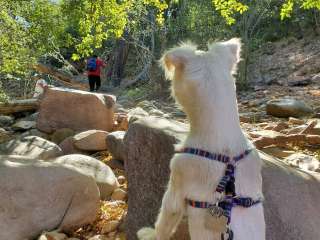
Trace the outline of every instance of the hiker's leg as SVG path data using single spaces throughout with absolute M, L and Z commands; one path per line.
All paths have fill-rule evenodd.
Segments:
M 88 76 L 90 90 L 91 92 L 94 91 L 95 81 L 94 76 Z
M 96 91 L 98 91 L 101 85 L 101 80 L 100 76 L 97 76 L 96 79 Z

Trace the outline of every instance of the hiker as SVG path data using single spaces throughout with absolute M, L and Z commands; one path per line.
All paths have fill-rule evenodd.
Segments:
M 101 72 L 101 68 L 106 66 L 106 65 L 101 59 L 96 56 L 98 55 L 94 55 L 88 59 L 87 62 L 87 72 L 89 83 L 90 90 L 91 92 L 96 91 L 98 91 L 101 85 L 101 78 L 100 76 Z

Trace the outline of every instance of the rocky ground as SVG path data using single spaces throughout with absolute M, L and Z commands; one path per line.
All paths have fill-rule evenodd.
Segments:
M 56 93 L 51 101 L 48 93 L 47 100 L 41 100 L 47 111 L 40 110 L 40 113 L 22 114 L 27 116 L 21 118 L 21 114 L 8 116 L 1 115 L 0 120 L 1 127 L 0 148 L 7 154 L 23 155 L 32 158 L 49 159 L 68 154 L 80 154 L 93 157 L 109 167 L 114 175 L 114 181 L 118 182 L 112 189 L 105 193 L 99 204 L 99 211 L 96 219 L 92 224 L 86 225 L 74 231 L 65 231 L 64 234 L 55 232 L 44 233 L 40 238 L 41 240 L 80 239 L 98 240 L 105 239 L 126 239 L 124 222 L 127 212 L 127 182 L 123 162 L 125 155 L 123 139 L 130 123 L 142 117 L 152 116 L 187 123 L 186 115 L 171 101 L 164 102 L 143 100 L 135 103 L 130 102 L 125 97 L 121 97 L 115 107 L 114 124 L 109 131 L 95 130 L 84 131 L 81 126 L 88 124 L 80 121 L 79 125 L 74 122 L 69 127 L 67 119 L 59 123 L 65 127 L 60 126 L 55 120 L 53 125 L 47 123 L 53 120 L 45 114 L 52 106 L 50 102 L 56 102 Z M 255 143 L 257 148 L 269 154 L 282 160 L 289 165 L 308 171 L 320 172 L 319 163 L 320 131 L 320 103 L 318 99 L 320 95 L 320 89 L 318 83 L 312 83 L 307 86 L 285 87 L 274 86 L 260 87 L 253 91 L 239 93 L 239 107 L 241 124 L 248 137 Z M 70 129 L 74 124 L 78 126 L 78 130 Z M 54 126 L 48 133 L 47 125 Z M 59 97 L 63 99 L 65 92 L 63 91 Z M 91 120 L 98 120 L 102 117 L 95 117 Z M 104 128 L 110 128 L 107 124 Z M 62 115 L 66 115 L 64 110 Z M 56 114 L 56 118 L 61 118 Z M 60 91 L 55 89 L 51 91 Z
M 67 227 L 60 223 L 60 227 L 55 225 L 37 226 L 29 235 L 40 240 L 125 240 L 126 221 L 128 206 L 128 183 L 124 163 L 127 156 L 127 147 L 124 140 L 130 124 L 143 117 L 155 116 L 159 119 L 188 123 L 185 115 L 172 99 L 162 100 L 156 99 L 152 100 L 132 99 L 124 94 L 115 101 L 112 97 L 101 94 L 89 94 L 79 91 L 68 91 L 57 88 L 49 90 L 41 100 L 40 109 L 32 112 L 22 112 L 0 115 L 0 149 L 3 159 L 9 162 L 1 165 L 0 169 L 10 169 L 23 159 L 8 156 L 19 155 L 24 157 L 23 161 L 41 158 L 40 162 L 24 163 L 26 167 L 36 172 L 35 168 L 56 168 L 61 172 L 74 170 L 83 176 L 74 175 L 75 181 L 83 181 L 83 187 L 90 185 L 93 176 L 98 190 L 92 192 L 90 202 L 98 214 L 89 213 L 82 209 L 84 215 L 78 215 L 71 211 L 75 218 Z M 316 39 L 311 42 L 294 42 L 285 48 L 277 44 L 262 52 L 263 61 L 268 59 L 267 68 L 270 76 L 262 78 L 258 76 L 261 72 L 260 64 L 254 72 L 258 80 L 250 91 L 237 93 L 241 127 L 258 149 L 279 159 L 286 164 L 308 172 L 320 172 L 320 92 L 319 75 L 320 69 L 315 67 L 304 67 L 304 65 L 316 66 L 318 50 L 313 43 Z M 284 64 L 277 68 L 272 66 L 278 56 L 291 59 L 290 63 L 294 68 Z M 61 197 L 56 200 L 64 206 L 64 197 L 70 197 L 67 190 L 59 190 Z M 300 47 L 299 53 L 290 53 L 294 46 Z M 59 229 L 59 231 L 44 232 L 39 236 L 43 229 Z M 79 203 L 73 207 L 75 212 L 80 212 Z M 289 78 L 279 77 L 283 71 Z M 56 212 L 44 212 L 46 217 Z M 291 69 L 295 69 L 294 73 L 286 74 Z M 73 194 L 82 194 L 80 189 Z M 0 205 L 8 204 L 0 200 Z M 77 226 L 79 222 L 83 223 L 81 227 Z M 21 236 L 30 236 L 23 232 Z M 46 177 L 39 174 L 39 179 Z M 31 214 L 26 210 L 26 215 Z

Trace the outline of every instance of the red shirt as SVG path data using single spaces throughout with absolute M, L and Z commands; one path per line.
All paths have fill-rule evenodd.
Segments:
M 101 59 L 97 58 L 96 61 L 96 63 L 97 67 L 95 71 L 88 71 L 88 76 L 100 76 L 101 72 L 101 67 L 107 66 L 106 65 Z

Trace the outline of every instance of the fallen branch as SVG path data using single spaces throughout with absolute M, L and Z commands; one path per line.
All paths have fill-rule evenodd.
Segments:
M 87 85 L 82 83 L 78 82 L 70 76 L 50 66 L 43 64 L 39 63 L 33 67 L 39 72 L 44 73 L 50 75 L 56 80 L 68 87 L 77 89 L 82 90 L 87 90 Z
M 0 114 L 10 114 L 20 112 L 30 111 L 34 111 L 38 109 L 39 104 L 39 100 L 37 99 L 25 99 L 23 100 L 13 100 L 6 103 L 0 103 Z

